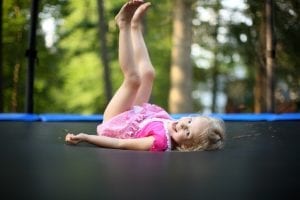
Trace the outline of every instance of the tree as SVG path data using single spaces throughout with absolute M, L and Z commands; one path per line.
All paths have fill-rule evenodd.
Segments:
M 274 92 L 274 76 L 273 76 L 275 64 L 275 58 L 274 37 L 274 33 L 273 28 L 274 30 L 273 23 L 273 1 L 271 0 L 266 0 L 265 4 L 265 8 L 266 28 L 266 79 L 266 111 L 269 112 L 274 112 L 274 97 L 275 99 Z
M 251 102 L 248 103 L 247 107 L 251 107 L 250 112 L 255 111 L 253 112 L 259 113 L 265 111 L 265 101 L 264 97 L 265 91 L 265 41 L 265 26 L 263 18 L 264 8 L 262 2 L 258 2 L 248 1 L 248 9 L 242 12 L 249 20 L 251 22 L 247 23 L 242 21 L 238 23 L 231 23 L 229 26 L 229 35 L 231 39 L 235 42 L 236 49 L 238 49 L 238 53 L 246 67 L 247 71 L 247 81 L 249 85 L 248 90 L 250 90 L 251 96 Z M 243 35 L 245 39 L 241 39 Z
M 195 1 L 191 0 L 175 0 L 173 6 L 173 34 L 172 57 L 171 73 L 170 76 L 171 86 L 169 96 L 169 107 L 171 113 L 192 112 L 193 111 L 191 94 L 192 92 L 192 68 L 191 57 L 192 31 L 192 24 L 193 12 L 191 12 L 192 6 Z
M 218 103 L 226 98 L 225 93 L 228 89 L 228 83 L 231 84 L 235 81 L 240 82 L 233 72 L 237 66 L 242 66 L 239 57 L 239 52 L 236 47 L 236 42 L 230 37 L 229 28 L 232 22 L 234 23 L 228 15 L 238 11 L 232 10 L 221 1 L 213 0 L 203 0 L 197 2 L 196 12 L 196 16 L 193 20 L 193 47 L 194 75 L 195 89 L 193 93 L 194 94 L 195 102 L 201 112 L 221 112 L 225 111 L 225 106 Z M 233 91 L 227 91 L 231 95 Z M 202 99 L 210 100 L 209 102 Z M 224 16 L 224 12 L 228 16 Z
M 214 114 L 216 111 L 217 94 L 218 90 L 218 77 L 220 73 L 219 66 L 220 64 L 217 57 L 221 48 L 217 48 L 221 45 L 216 44 L 218 43 L 217 39 L 218 35 L 218 31 L 220 26 L 220 14 L 219 14 L 221 7 L 221 5 L 219 1 L 218 0 L 215 7 L 216 19 L 216 25 L 214 29 L 215 29 L 213 33 L 213 37 L 215 41 L 215 44 L 213 49 L 214 59 L 213 65 L 212 68 L 212 101 L 211 110 Z
M 112 86 L 110 77 L 110 73 L 109 60 L 107 50 L 108 52 L 107 45 L 106 36 L 107 30 L 107 26 L 105 18 L 105 15 L 104 10 L 105 12 L 104 5 L 104 0 L 97 0 L 98 12 L 98 17 L 99 15 L 98 22 L 99 36 L 100 48 L 101 46 L 100 53 L 102 62 L 104 69 L 103 78 L 104 80 L 106 100 L 107 102 L 108 103 L 112 96 Z
M 300 108 L 300 90 L 299 92 L 300 84 L 300 67 L 299 69 L 300 61 L 300 54 L 299 50 L 300 40 L 300 23 L 299 18 L 300 8 L 300 4 L 299 0 L 288 0 L 286 1 L 280 0 L 278 1 L 274 1 L 274 23 L 275 27 L 274 29 L 276 36 L 275 44 L 276 52 L 276 66 L 274 71 L 276 75 L 277 85 L 275 85 L 275 94 L 276 98 L 275 111 L 278 112 L 299 112 Z
M 230 35 L 236 42 L 239 53 L 248 70 L 248 80 L 251 86 L 254 86 L 253 94 L 254 100 L 253 111 L 258 113 L 267 111 L 266 104 L 266 54 L 273 57 L 276 50 L 276 66 L 274 69 L 274 75 L 276 78 L 276 84 L 274 84 L 275 91 L 277 94 L 275 96 L 275 111 L 278 110 L 278 106 L 286 102 L 290 102 L 296 104 L 299 99 L 299 92 L 297 92 L 299 87 L 299 66 L 300 62 L 299 55 L 299 51 L 296 50 L 299 45 L 300 25 L 298 18 L 299 8 L 299 1 L 290 0 L 286 1 L 279 0 L 281 1 L 274 1 L 273 10 L 274 8 L 274 35 L 276 35 L 276 39 L 274 45 L 274 50 L 266 52 L 266 25 L 264 17 L 265 15 L 265 1 L 247 1 L 248 9 L 246 9 L 244 13 L 251 21 L 251 26 L 241 23 L 235 24 L 231 24 L 230 29 Z M 241 33 L 245 35 L 247 39 L 246 41 L 240 40 Z M 288 89 L 281 89 L 279 83 L 287 85 Z M 293 94 L 293 96 L 281 94 L 283 93 L 281 92 Z
M 25 66 L 25 51 L 27 46 L 26 37 L 27 33 L 26 26 L 26 14 L 28 14 L 29 6 L 29 2 L 8 0 L 3 2 L 3 22 L 2 47 L 6 51 L 2 51 L 2 55 L 3 61 L 2 60 L 3 75 L 1 78 L 3 81 L 3 112 L 13 112 L 24 111 L 24 99 L 21 97 L 24 97 Z

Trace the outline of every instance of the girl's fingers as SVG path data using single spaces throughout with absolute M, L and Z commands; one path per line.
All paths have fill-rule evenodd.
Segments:
M 79 140 L 75 138 L 73 137 L 75 136 L 69 136 L 67 137 L 66 138 L 66 142 L 69 144 L 74 144 L 74 145 L 78 143 L 79 143 L 80 140 Z
M 67 134 L 65 138 L 65 141 L 69 141 L 70 139 L 70 134 Z
M 74 144 L 78 143 L 78 140 L 74 134 L 68 133 L 65 138 L 65 140 L 67 143 Z

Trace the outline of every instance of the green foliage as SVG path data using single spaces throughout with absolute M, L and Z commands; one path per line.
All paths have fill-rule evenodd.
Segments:
M 275 28 L 277 48 L 277 77 L 279 80 L 283 80 L 288 83 L 292 90 L 296 90 L 297 91 L 300 87 L 300 67 L 299 69 L 300 61 L 300 53 L 298 50 L 300 43 L 300 23 L 299 19 L 300 7 L 299 1 L 293 1 L 278 1 L 275 5 Z
M 102 69 L 99 59 L 99 53 L 97 25 L 97 1 L 69 1 L 66 6 L 68 11 L 66 16 L 63 16 L 63 22 L 61 26 L 59 26 L 58 35 L 62 37 L 58 40 L 57 44 L 60 54 L 60 58 L 57 64 L 59 69 L 58 76 L 61 77 L 61 84 L 55 93 L 57 94 L 56 101 L 61 106 L 57 105 L 59 112 L 78 113 L 94 113 L 99 112 L 102 103 L 100 97 L 104 93 L 102 92 L 103 84 L 101 74 Z
M 3 2 L 3 51 L 3 76 L 4 84 L 4 112 L 13 111 L 21 111 L 24 103 L 23 99 L 20 98 L 24 95 L 24 84 L 19 84 L 25 82 L 25 57 L 24 57 L 26 48 L 27 30 L 26 32 L 27 26 L 26 25 L 27 21 L 26 19 L 27 9 L 29 2 L 25 1 L 18 1 L 8 0 Z
M 282 81 L 289 85 L 289 90 L 294 91 L 298 94 L 298 102 L 299 100 L 299 91 L 297 91 L 300 86 L 299 77 L 300 75 L 299 70 L 300 58 L 299 51 L 296 51 L 299 45 L 300 37 L 299 5 L 299 1 L 287 0 L 289 1 L 274 1 L 274 23 L 276 54 L 276 62 L 275 75 L 277 83 Z M 255 69 L 260 65 L 265 66 L 265 40 L 263 35 L 264 23 L 264 1 L 247 1 L 248 8 L 245 12 L 245 15 L 250 18 L 253 23 L 252 27 L 244 23 L 232 24 L 230 26 L 230 34 L 232 39 L 236 41 L 236 46 L 243 61 L 247 67 L 248 75 L 246 80 L 248 87 L 246 91 L 252 91 L 254 83 Z M 241 34 L 245 34 L 248 40 L 243 42 L 240 38 Z M 249 105 L 253 104 L 253 95 L 250 96 L 248 101 Z
M 103 76 L 103 67 L 101 61 L 99 49 L 97 19 L 96 1 L 69 1 L 64 8 L 66 14 L 63 17 L 63 23 L 58 30 L 59 39 L 56 47 L 60 57 L 57 63 L 58 67 L 57 77 L 61 80 L 60 85 L 54 92 L 57 96 L 54 102 L 55 108 L 59 112 L 94 113 L 103 112 L 105 107 L 104 87 Z M 149 47 L 149 52 L 153 62 L 157 70 L 157 80 L 154 87 L 153 96 L 153 101 L 167 108 L 167 97 L 168 83 L 170 48 L 170 34 L 171 30 L 169 13 L 165 11 L 169 8 L 170 13 L 170 1 L 166 3 L 156 2 L 152 1 L 153 5 L 146 18 L 145 40 Z M 120 71 L 118 63 L 118 30 L 115 24 L 114 18 L 124 1 L 105 1 L 105 16 L 108 25 L 107 42 L 109 53 L 110 65 L 112 76 L 111 75 L 114 91 L 120 86 L 122 79 L 122 74 Z M 163 91 L 159 88 L 167 88 Z M 162 18 L 167 20 L 162 22 Z
M 162 2 L 162 1 L 157 0 L 152 2 L 152 6 L 148 14 L 146 19 L 145 34 L 146 34 L 145 39 L 149 49 L 149 53 L 153 64 L 156 69 L 156 81 L 153 88 L 153 93 L 151 101 L 167 109 L 168 107 L 169 83 L 169 74 L 171 62 L 170 58 L 171 56 L 171 49 L 172 19 L 171 0 Z
M 80 1 L 56 0 L 41 1 L 37 39 L 38 60 L 35 70 L 35 112 L 40 113 L 44 112 L 91 113 L 102 113 L 105 107 L 103 68 L 100 56 L 98 24 L 97 1 L 86 0 Z M 247 9 L 241 12 L 251 20 L 252 26 L 244 22 L 226 21 L 220 18 L 220 24 L 214 24 L 207 21 L 199 21 L 196 14 L 194 21 L 194 42 L 204 49 L 215 53 L 213 58 L 208 59 L 208 68 L 203 67 L 198 61 L 205 58 L 202 54 L 197 57 L 193 57 L 194 68 L 195 90 L 200 82 L 210 83 L 213 74 L 212 67 L 215 57 L 218 61 L 218 72 L 220 77 L 224 77 L 229 90 L 239 83 L 241 88 L 244 103 L 251 107 L 253 103 L 253 97 L 252 90 L 254 82 L 254 68 L 261 62 L 263 45 L 260 35 L 260 28 L 263 18 L 263 2 L 257 1 L 247 1 Z M 24 53 L 28 47 L 29 18 L 31 1 L 11 0 L 5 0 L 3 10 L 3 56 L 4 112 L 24 112 L 27 60 Z M 157 72 L 156 80 L 151 101 L 168 109 L 169 73 L 171 60 L 172 12 L 172 0 L 152 0 L 152 6 L 145 19 L 145 40 L 149 49 L 149 53 Z M 291 89 L 297 90 L 300 85 L 299 79 L 300 69 L 300 57 L 298 49 L 300 40 L 299 1 L 289 0 L 280 0 L 275 2 L 275 22 L 277 57 L 276 77 L 286 82 Z M 105 16 L 108 31 L 106 36 L 111 77 L 114 91 L 118 88 L 122 80 L 118 62 L 118 30 L 115 24 L 114 18 L 125 0 L 115 0 L 113 1 L 105 1 Z M 45 46 L 45 34 L 42 30 L 42 21 L 49 18 L 53 18 L 56 26 L 55 33 L 56 39 L 51 47 Z M 216 13 L 220 8 L 219 1 L 200 0 L 194 5 Z M 232 72 L 236 65 L 245 66 L 247 73 L 244 80 L 238 80 Z M 226 42 L 219 42 L 216 38 L 216 34 L 221 28 L 226 28 Z M 241 34 L 245 35 L 247 40 L 241 40 Z M 197 109 L 201 109 L 202 105 L 198 105 Z

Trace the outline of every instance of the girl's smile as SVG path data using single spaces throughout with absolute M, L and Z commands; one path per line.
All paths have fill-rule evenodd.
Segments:
M 208 124 L 208 120 L 204 117 L 185 117 L 178 120 L 179 121 L 170 122 L 168 128 L 170 136 L 173 140 L 175 142 L 179 145 L 184 144 L 189 144 L 197 137 L 203 132 L 203 130 L 207 128 Z

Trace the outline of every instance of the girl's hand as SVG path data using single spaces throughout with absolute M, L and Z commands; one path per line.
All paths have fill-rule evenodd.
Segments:
M 77 143 L 84 141 L 85 139 L 85 135 L 87 135 L 83 133 L 79 133 L 78 135 L 71 134 L 73 133 L 68 133 L 65 138 L 65 140 L 68 144 L 72 144 L 74 145 L 79 144 Z

